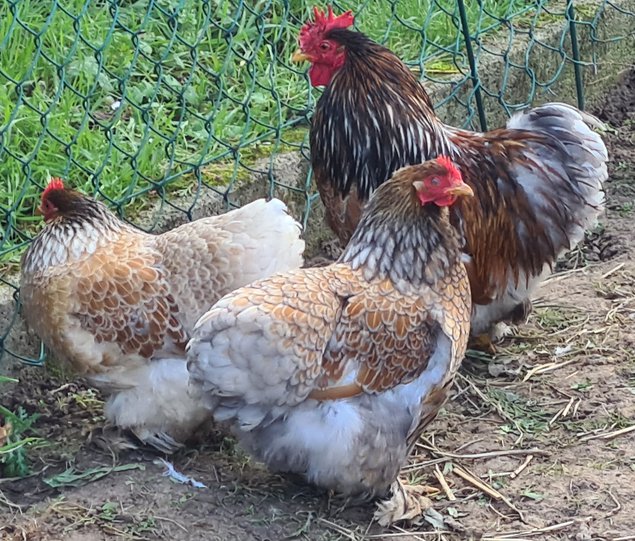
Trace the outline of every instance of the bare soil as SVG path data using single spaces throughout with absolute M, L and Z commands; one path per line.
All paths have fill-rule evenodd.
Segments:
M 590 234 L 583 246 L 568 255 L 542 287 L 529 322 L 502 343 L 494 359 L 468 358 L 456 383 L 454 397 L 427 432 L 404 474 L 411 484 L 431 485 L 433 510 L 417 523 L 383 528 L 372 520 L 374 506 L 340 510 L 323 494 L 294 481 L 269 474 L 262 466 L 250 462 L 231 440 L 215 434 L 201 446 L 170 457 L 176 469 L 207 485 L 204 489 L 178 483 L 162 475 L 166 467 L 151 453 L 135 450 L 115 456 L 86 441 L 88 432 L 102 421 L 100 395 L 52 369 L 23 368 L 18 374 L 22 382 L 1 399 L 5 406 L 40 414 L 34 428 L 48 445 L 29 451 L 32 475 L 23 479 L 0 479 L 0 539 L 38 541 L 94 541 L 110 539 L 230 540 L 334 539 L 545 540 L 635 540 L 635 430 L 629 431 L 635 424 L 635 263 L 631 260 L 635 245 L 635 178 L 635 71 L 629 72 L 596 113 L 616 130 L 606 135 L 611 155 L 607 211 L 601 228 Z M 450 487 L 444 490 L 439 479 Z

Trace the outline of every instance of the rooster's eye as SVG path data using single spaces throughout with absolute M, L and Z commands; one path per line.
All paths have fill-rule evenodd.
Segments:
M 330 47 L 328 43 L 327 42 L 323 42 L 320 44 L 320 48 L 325 51 L 329 49 Z

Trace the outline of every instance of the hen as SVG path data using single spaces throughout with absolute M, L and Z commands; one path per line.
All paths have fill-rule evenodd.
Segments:
M 379 496 L 388 491 L 415 440 L 443 404 L 452 379 L 464 355 L 469 331 L 470 297 L 468 281 L 460 258 L 458 233 L 450 226 L 448 208 L 459 196 L 473 193 L 449 159 L 440 159 L 400 170 L 371 197 L 359 226 L 339 260 L 329 266 L 299 269 L 260 280 L 225 296 L 198 321 L 187 349 L 193 393 L 209 404 L 217 421 L 230 421 L 243 447 L 274 470 L 304 475 L 309 482 L 348 496 Z
M 204 407 L 188 396 L 188 375 L 185 358 L 185 347 L 194 324 L 210 305 L 232 290 L 274 273 L 299 267 L 303 262 L 304 241 L 299 238 L 300 226 L 287 213 L 285 205 L 279 200 L 257 200 L 237 210 L 185 224 L 161 235 L 146 234 L 122 222 L 101 203 L 65 187 L 59 179 L 53 179 L 43 193 L 40 210 L 47 224 L 30 246 L 22 261 L 20 294 L 26 320 L 58 358 L 68 360 L 76 371 L 109 396 L 105 408 L 106 419 L 112 424 L 133 431 L 139 439 L 165 452 L 172 451 L 209 417 Z
M 310 131 L 311 159 L 317 186 L 326 207 L 327 222 L 343 243 L 347 242 L 372 191 L 389 178 L 394 171 L 406 165 L 419 163 L 442 154 L 453 158 L 476 196 L 460 201 L 451 211 L 451 221 L 464 234 L 466 263 L 473 297 L 472 334 L 490 345 L 488 336 L 497 322 L 524 320 L 531 308 L 530 295 L 561 254 L 583 239 L 585 229 L 594 226 L 603 204 L 603 184 L 607 177 L 607 150 L 600 136 L 589 128 L 601 126 L 597 119 L 568 105 L 553 102 L 512 116 L 505 128 L 477 134 L 441 123 L 423 86 L 395 54 L 360 33 L 346 29 L 354 23 L 351 12 L 335 17 L 330 7 L 327 15 L 315 9 L 315 20 L 304 25 L 299 36 L 300 49 L 292 56 L 294 61 L 310 61 L 309 77 L 313 86 L 326 86 L 317 104 Z

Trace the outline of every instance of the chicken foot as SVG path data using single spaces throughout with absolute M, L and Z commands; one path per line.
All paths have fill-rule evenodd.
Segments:
M 434 503 L 425 494 L 438 493 L 438 489 L 431 487 L 420 485 L 411 485 L 403 481 L 398 478 L 391 486 L 391 491 L 392 495 L 390 499 L 378 502 L 377 509 L 374 514 L 374 518 L 380 525 L 385 527 L 396 522 L 403 521 L 411 521 L 423 515 Z

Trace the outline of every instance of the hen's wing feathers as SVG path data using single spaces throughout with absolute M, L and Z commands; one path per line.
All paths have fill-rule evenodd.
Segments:
M 364 392 L 382 392 L 400 383 L 407 383 L 420 374 L 426 367 L 426 361 L 434 351 L 439 325 L 431 319 L 421 299 L 412 302 L 399 296 L 388 282 L 374 284 L 362 293 L 348 299 L 338 324 L 324 354 L 323 366 L 330 379 L 320 386 L 341 385 L 340 379 L 345 379 L 346 359 L 356 359 L 358 366 L 354 367 L 354 382 Z
M 189 370 L 207 396 L 211 395 L 218 419 L 238 418 L 244 429 L 283 414 L 284 407 L 296 405 L 308 398 L 331 399 L 364 392 L 376 393 L 412 380 L 426 368 L 426 361 L 434 350 L 440 327 L 426 309 L 423 301 L 398 294 L 388 283 L 372 284 L 364 283 L 360 275 L 345 265 L 305 269 L 255 283 L 225 297 L 198 321 L 189 349 Z
M 143 237 L 125 237 L 115 243 L 104 247 L 92 257 L 77 266 L 76 298 L 72 313 L 79 321 L 83 329 L 91 333 L 97 343 L 116 342 L 124 354 L 138 354 L 146 359 L 161 351 L 166 354 L 184 352 L 187 336 L 178 318 L 178 307 L 171 294 L 165 274 L 160 263 L 161 255 L 143 243 Z

